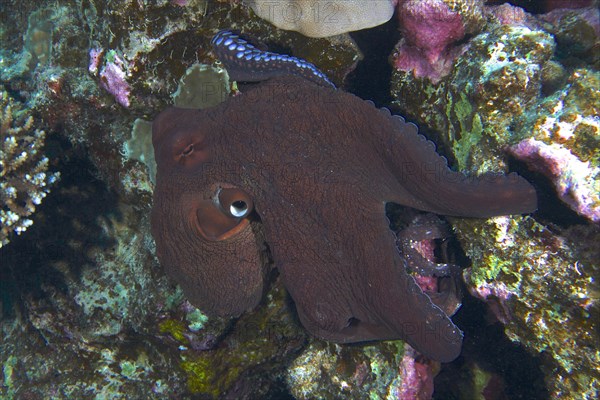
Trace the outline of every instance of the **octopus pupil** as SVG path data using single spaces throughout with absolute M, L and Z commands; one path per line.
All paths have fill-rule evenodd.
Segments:
M 231 214 L 236 217 L 240 217 L 244 216 L 247 211 L 248 207 L 246 203 L 246 202 L 239 200 L 233 202 L 230 207 Z

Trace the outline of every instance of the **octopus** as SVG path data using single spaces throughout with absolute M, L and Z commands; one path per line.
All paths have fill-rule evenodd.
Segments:
M 391 229 L 385 209 L 388 202 L 440 215 L 481 218 L 533 212 L 537 206 L 536 190 L 518 174 L 489 173 L 475 177 L 451 170 L 445 158 L 437 154 L 435 145 L 420 134 L 414 124 L 336 87 L 313 65 L 297 58 L 260 50 L 235 34 L 224 30 L 212 39 L 214 50 L 234 80 L 250 82 L 241 93 L 210 109 L 167 108 L 153 121 L 153 144 L 158 167 L 151 220 L 159 261 L 166 271 L 179 283 L 190 302 L 209 315 L 235 317 L 261 304 L 276 271 L 292 299 L 301 324 L 315 337 L 339 343 L 401 339 L 429 358 L 449 363 L 460 354 L 463 334 L 448 315 L 450 310 L 420 288 L 411 272 L 447 275 L 449 268 L 415 255 L 408 244 L 448 235 L 427 218 L 396 235 Z

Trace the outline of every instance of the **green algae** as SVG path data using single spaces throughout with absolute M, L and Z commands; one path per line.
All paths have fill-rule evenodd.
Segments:
M 264 382 L 265 377 L 272 377 L 283 374 L 284 369 L 304 343 L 305 334 L 286 305 L 286 292 L 279 283 L 267 295 L 268 303 L 253 312 L 242 315 L 239 320 L 228 326 L 228 333 L 216 348 L 199 351 L 191 349 L 194 330 L 200 325 L 204 326 L 202 332 L 212 329 L 206 326 L 207 319 L 197 308 L 186 313 L 186 323 L 180 320 L 168 319 L 161 322 L 158 328 L 162 333 L 167 333 L 178 342 L 179 360 L 179 367 L 186 378 L 189 393 L 212 398 L 223 398 L 232 388 L 242 385 L 249 385 L 253 387 L 252 391 L 258 396 L 269 388 Z
M 14 370 L 16 365 L 18 361 L 15 356 L 11 355 L 7 359 L 3 364 L 3 381 L 2 388 L 0 393 L 4 393 L 7 397 L 7 399 L 13 399 L 16 393 L 14 386 Z
M 426 79 L 416 78 L 407 72 L 395 71 L 392 86 L 392 94 L 395 99 L 394 103 L 425 126 L 433 129 L 441 143 L 451 149 L 459 169 L 479 173 L 504 167 L 503 157 L 498 149 L 514 143 L 528 134 L 527 127 L 530 116 L 526 113 L 539 99 L 542 83 L 542 66 L 549 62 L 554 50 L 554 45 L 550 35 L 542 31 L 533 31 L 526 28 L 501 26 L 473 38 L 465 52 L 457 61 L 455 67 L 448 76 L 435 84 Z
M 460 92 L 458 101 L 450 109 L 448 113 L 454 115 L 460 128 L 460 137 L 456 139 L 453 150 L 457 161 L 459 170 L 464 170 L 468 168 L 468 159 L 474 148 L 480 143 L 483 138 L 483 126 L 480 115 L 474 112 L 473 108 L 465 94 Z M 447 116 L 451 119 L 451 115 Z
M 211 360 L 206 357 L 200 356 L 193 359 L 184 359 L 181 364 L 181 368 L 185 371 L 188 377 L 188 388 L 193 393 L 202 393 L 209 394 L 216 397 L 220 394 L 215 377 L 215 372 L 211 364 Z
M 187 330 L 186 326 L 183 322 L 173 319 L 166 319 L 168 320 L 161 321 L 158 326 L 159 332 L 168 334 L 174 339 L 179 342 L 183 344 L 189 343 L 184 334 Z
M 270 343 L 264 343 L 260 344 L 254 343 L 255 345 L 250 348 L 244 348 L 244 352 L 233 352 L 229 349 L 217 350 L 202 354 L 192 355 L 182 357 L 181 368 L 186 372 L 188 380 L 188 388 L 191 393 L 206 394 L 218 398 L 227 392 L 240 377 L 240 374 L 248 370 L 250 366 L 260 364 L 268 361 L 270 352 L 268 348 Z

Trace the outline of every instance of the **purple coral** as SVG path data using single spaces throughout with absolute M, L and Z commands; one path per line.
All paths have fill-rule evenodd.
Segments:
M 557 144 L 549 145 L 543 142 L 531 138 L 524 140 L 510 148 L 510 152 L 519 159 L 525 162 L 533 169 L 547 176 L 553 183 L 560 199 L 581 215 L 595 222 L 600 222 L 600 199 L 598 193 L 594 188 L 594 176 L 600 173 L 597 168 L 593 168 L 589 163 L 581 161 L 569 150 Z
M 478 298 L 487 303 L 490 310 L 497 320 L 505 325 L 513 320 L 513 314 L 509 302 L 514 294 L 509 289 L 504 282 L 497 280 L 490 282 L 483 282 L 476 286 L 470 285 L 468 287 L 469 291 L 474 297 Z M 472 281 L 470 270 L 465 270 L 465 281 Z
M 496 19 L 500 24 L 505 25 L 518 26 L 520 25 L 527 26 L 527 22 L 530 17 L 530 15 L 526 13 L 524 9 L 507 3 L 502 4 L 497 6 L 489 6 L 487 9 Z
M 124 70 L 124 62 L 116 55 L 112 55 L 113 60 L 106 63 L 106 64 L 100 72 L 101 86 L 111 94 L 112 94 L 118 103 L 125 107 L 129 107 L 130 103 L 129 97 L 131 89 L 126 79 L 126 74 Z
M 102 59 L 102 57 L 104 53 L 104 49 L 100 48 L 92 48 L 89 52 L 90 61 L 89 63 L 88 70 L 91 74 L 95 75 L 98 71 L 98 68 Z
M 409 346 L 405 344 L 405 353 L 401 362 L 400 369 L 400 373 L 402 377 L 402 383 L 396 395 L 398 399 L 412 399 L 427 400 L 432 398 L 434 387 L 434 378 L 436 374 L 435 362 L 424 360 L 417 361 L 418 357 L 417 353 Z
M 464 38 L 466 33 L 468 33 L 480 24 L 483 13 L 479 1 L 465 0 L 449 4 L 443 0 L 400 0 L 398 7 L 398 16 L 403 37 L 397 48 L 394 64 L 398 70 L 407 71 L 413 71 L 416 77 L 427 77 L 434 82 L 438 81 L 444 76 L 448 74 L 456 57 L 462 53 L 463 47 L 452 45 Z

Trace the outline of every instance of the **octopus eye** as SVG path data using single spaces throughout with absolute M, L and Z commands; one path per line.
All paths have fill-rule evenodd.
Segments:
M 193 143 L 185 147 L 185 148 L 181 153 L 182 156 L 185 157 L 190 156 L 194 151 L 194 145 Z
M 240 189 L 234 188 L 220 188 L 217 193 L 216 199 L 215 200 L 223 212 L 230 217 L 237 219 L 246 217 L 252 211 L 253 205 L 252 200 L 246 192 Z
M 253 210 L 253 202 L 249 194 L 243 190 L 238 188 L 225 188 L 219 187 L 211 199 L 201 200 L 195 212 L 195 222 L 198 232 L 205 239 L 211 241 L 218 241 L 227 239 L 233 237 L 247 227 L 250 222 L 249 216 Z
M 240 218 L 246 216 L 249 211 L 248 205 L 245 201 L 241 200 L 238 200 L 233 202 L 230 206 L 230 212 L 232 216 Z

